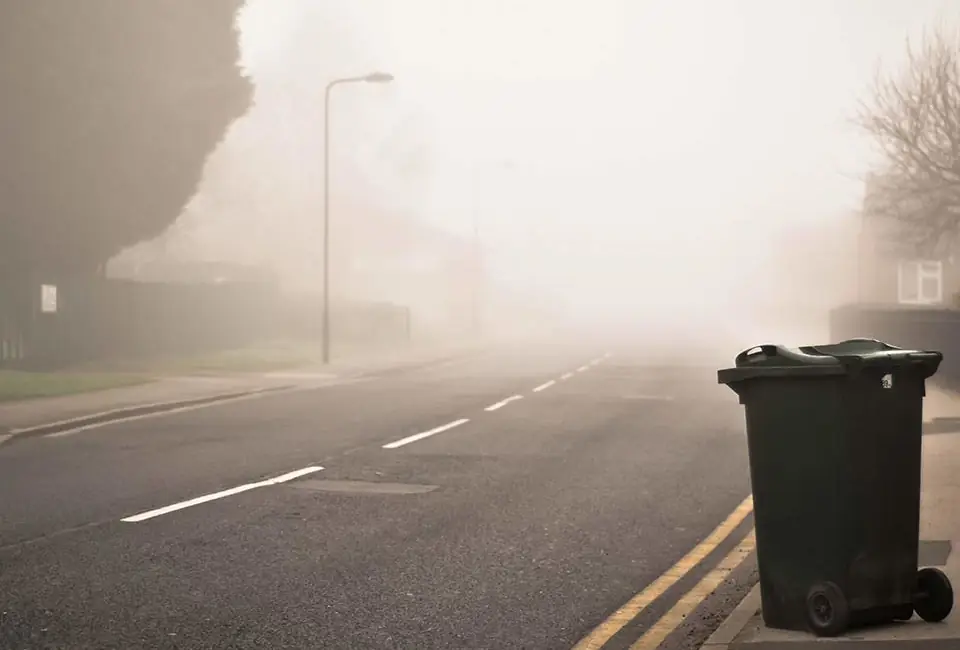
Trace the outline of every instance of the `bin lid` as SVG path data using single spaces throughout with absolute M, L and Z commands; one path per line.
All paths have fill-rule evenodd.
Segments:
M 718 383 L 727 384 L 755 378 L 828 376 L 847 374 L 865 367 L 891 369 L 907 367 L 919 370 L 924 379 L 936 373 L 942 358 L 942 353 L 935 351 L 925 351 L 902 349 L 874 339 L 856 338 L 833 344 L 806 346 L 794 348 L 770 344 L 756 346 L 743 351 L 735 358 L 736 367 L 718 370 Z

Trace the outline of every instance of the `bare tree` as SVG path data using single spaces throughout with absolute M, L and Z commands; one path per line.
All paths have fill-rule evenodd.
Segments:
M 918 48 L 908 44 L 907 61 L 903 69 L 892 75 L 878 75 L 869 101 L 863 103 L 857 122 L 873 138 L 883 156 L 882 167 L 869 184 L 865 217 L 882 219 L 888 225 L 900 246 L 915 253 L 929 254 L 942 248 L 960 233 L 960 39 L 941 29 L 925 36 Z

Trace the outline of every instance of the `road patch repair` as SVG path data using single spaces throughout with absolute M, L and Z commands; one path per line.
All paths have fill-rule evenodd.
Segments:
M 822 650 L 832 644 L 844 650 L 879 650 L 894 649 L 943 650 L 960 648 L 960 617 L 955 615 L 938 624 L 925 623 L 915 616 L 911 621 L 852 630 L 844 636 L 820 639 L 811 633 L 767 628 L 761 620 L 760 585 L 758 583 L 703 646 L 701 650 Z M 940 567 L 956 584 L 960 579 L 960 557 L 953 554 L 951 541 L 920 541 L 918 557 L 920 566 Z
M 350 495 L 405 495 L 424 494 L 436 490 L 440 486 L 432 485 L 346 480 L 331 480 L 309 479 L 291 483 L 289 487 L 302 490 Z

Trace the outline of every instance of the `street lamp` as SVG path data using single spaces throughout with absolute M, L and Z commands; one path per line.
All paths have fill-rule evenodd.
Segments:
M 364 76 L 339 78 L 331 81 L 327 84 L 325 91 L 324 116 L 324 205 L 323 228 L 323 315 L 322 338 L 322 360 L 325 365 L 330 362 L 330 221 L 329 215 L 330 193 L 330 108 L 331 92 L 335 86 L 351 83 L 389 83 L 395 78 L 390 74 L 382 72 L 374 72 Z

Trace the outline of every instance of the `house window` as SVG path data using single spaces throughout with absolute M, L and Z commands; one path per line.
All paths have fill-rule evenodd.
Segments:
M 911 260 L 900 262 L 898 268 L 898 302 L 904 304 L 936 304 L 942 302 L 942 278 L 943 274 L 942 261 L 931 261 Z

